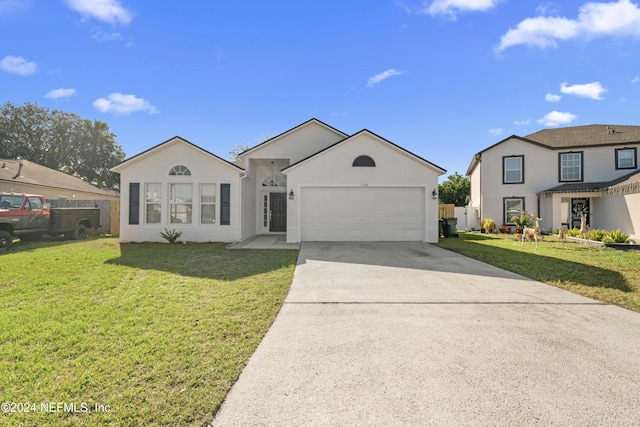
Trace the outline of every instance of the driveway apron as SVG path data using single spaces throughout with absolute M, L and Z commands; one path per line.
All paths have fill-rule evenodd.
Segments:
M 281 311 L 211 423 L 216 426 L 378 425 L 383 426 L 475 425 L 640 426 L 640 314 L 563 291 L 425 243 L 303 243 L 291 288 Z

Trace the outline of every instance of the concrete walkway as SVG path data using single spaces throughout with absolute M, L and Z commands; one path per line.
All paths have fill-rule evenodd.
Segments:
M 587 299 L 423 243 L 304 243 L 301 250 L 291 289 L 280 313 L 212 422 L 214 426 L 388 425 L 407 426 L 453 425 L 478 426 L 571 426 L 640 425 L 640 314 Z
M 274 234 L 272 235 L 256 235 L 244 241 L 235 243 L 227 247 L 230 249 L 299 249 L 301 245 L 298 243 L 286 243 L 286 235 L 282 234 Z

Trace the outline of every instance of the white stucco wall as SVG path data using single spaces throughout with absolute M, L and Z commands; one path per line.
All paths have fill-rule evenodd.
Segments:
M 166 228 L 182 231 L 181 241 L 208 242 L 233 242 L 241 239 L 241 225 L 240 170 L 194 147 L 179 140 L 173 140 L 116 168 L 121 176 L 121 218 L 120 241 L 125 242 L 141 241 L 166 242 L 159 234 Z M 193 200 L 192 224 L 177 224 L 169 222 L 169 187 L 170 183 L 191 183 Z M 161 222 L 157 224 L 145 224 L 145 183 L 160 183 L 162 193 Z M 200 191 L 198 186 L 202 183 L 216 183 L 216 224 L 200 224 Z M 129 183 L 140 183 L 140 224 L 136 225 L 129 224 Z M 230 206 L 231 214 L 230 225 L 220 225 L 220 187 L 222 183 L 230 184 L 231 194 Z M 191 170 L 191 176 L 170 176 L 169 172 L 174 165 L 185 165 Z
M 539 203 L 537 194 L 565 183 L 559 181 L 559 154 L 571 151 L 583 153 L 583 182 L 606 182 L 625 175 L 632 171 L 627 169 L 619 170 L 615 169 L 615 152 L 616 146 L 552 150 L 515 138 L 511 138 L 493 147 L 482 153 L 481 164 L 471 176 L 472 195 L 470 205 L 478 207 L 482 218 L 493 218 L 498 225 L 504 221 L 503 200 L 507 197 L 525 197 L 524 209 L 529 213 L 534 212 L 542 218 L 541 226 L 545 231 L 560 227 L 560 213 L 559 200 L 544 198 Z M 503 157 L 524 155 L 524 184 L 503 184 Z M 591 197 L 588 193 L 575 194 L 575 197 Z M 569 194 L 561 197 L 574 197 Z
M 242 158 L 245 162 L 245 168 L 248 168 L 247 160 L 252 159 L 288 159 L 290 164 L 295 163 L 345 138 L 346 136 L 315 121 L 310 121 L 254 149 L 242 156 Z
M 438 212 L 437 201 L 430 196 L 433 190 L 438 188 L 438 177 L 443 172 L 425 163 L 366 132 L 361 133 L 305 162 L 293 166 L 291 170 L 286 171 L 289 187 L 297 195 L 293 201 L 288 200 L 287 240 L 291 242 L 300 241 L 301 232 L 300 203 L 305 203 L 300 197 L 303 187 L 417 187 L 425 190 L 425 223 L 423 240 L 429 242 L 438 242 Z M 353 160 L 360 155 L 368 155 L 374 159 L 377 167 L 352 167 Z

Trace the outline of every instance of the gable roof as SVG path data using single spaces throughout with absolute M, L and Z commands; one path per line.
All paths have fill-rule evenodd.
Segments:
M 244 171 L 243 168 L 216 155 L 202 148 L 179 136 L 175 136 L 163 142 L 125 160 L 110 169 L 112 172 L 119 173 L 125 167 L 142 159 L 151 155 L 161 149 L 169 145 L 174 144 L 179 142 L 189 146 L 223 163 L 240 171 Z
M 622 125 L 607 125 L 596 124 L 592 125 L 576 126 L 562 128 L 544 129 L 528 135 L 524 137 L 513 135 L 494 144 L 477 153 L 472 160 L 465 174 L 470 175 L 477 165 L 480 160 L 483 153 L 511 139 L 516 139 L 546 148 L 552 150 L 607 146 L 631 144 L 640 144 L 640 126 Z
M 51 188 L 57 188 L 77 192 L 93 193 L 98 195 L 109 196 L 116 196 L 120 193 L 112 190 L 99 188 L 79 178 L 24 159 L 0 159 L 0 182 L 15 184 L 23 184 Z
M 311 124 L 317 124 L 343 137 L 343 138 L 349 135 L 319 120 L 315 118 L 310 119 L 282 133 L 268 139 L 260 143 L 255 146 L 250 148 L 239 154 L 240 159 L 247 154 L 257 149 L 272 143 L 285 136 L 298 130 Z
M 364 129 L 335 143 L 322 150 L 311 155 L 306 158 L 288 166 L 281 171 L 285 174 L 292 169 L 297 167 L 302 164 L 309 162 L 309 161 L 338 146 L 344 144 L 358 136 L 363 134 L 367 134 L 376 138 L 380 141 L 385 143 L 417 161 L 435 169 L 442 174 L 446 173 L 446 170 L 427 160 L 380 136 L 366 129 Z

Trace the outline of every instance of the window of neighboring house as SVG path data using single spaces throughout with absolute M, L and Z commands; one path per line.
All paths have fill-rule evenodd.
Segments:
M 635 169 L 637 164 L 637 148 L 624 148 L 620 149 L 615 149 L 616 169 Z
M 570 181 L 583 181 L 583 152 L 568 152 L 559 154 L 559 179 L 561 182 Z
M 204 183 L 200 185 L 200 224 L 216 224 L 216 184 Z
M 503 201 L 504 216 L 503 217 L 503 223 L 513 223 L 513 218 L 521 216 L 524 210 L 524 197 L 511 197 L 509 198 L 504 198 Z
M 172 167 L 169 173 L 169 175 L 176 176 L 190 176 L 191 174 L 190 169 L 183 165 L 177 165 L 173 167 Z
M 161 223 L 162 186 L 161 183 L 145 183 L 145 223 L 150 224 Z
M 514 156 L 503 157 L 503 184 L 519 184 L 524 183 L 524 155 Z
M 169 195 L 170 223 L 175 224 L 191 224 L 192 220 L 192 183 L 173 183 L 169 185 Z

